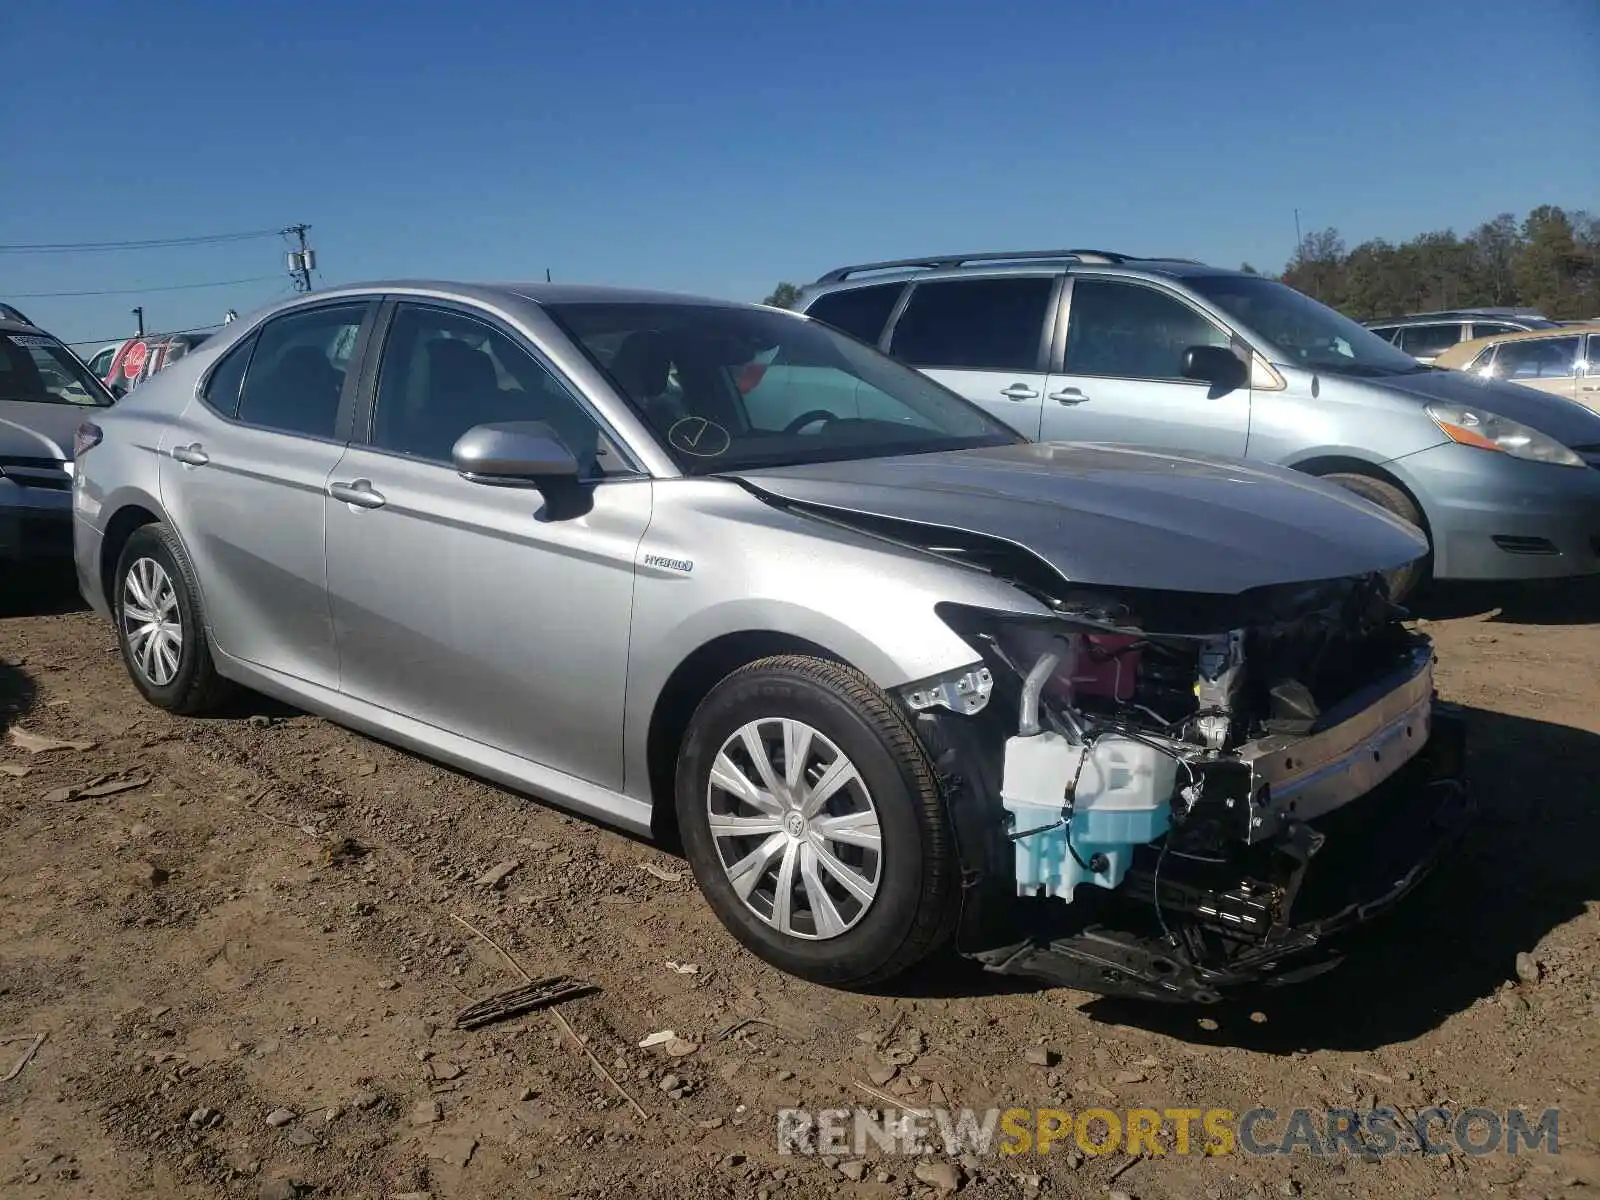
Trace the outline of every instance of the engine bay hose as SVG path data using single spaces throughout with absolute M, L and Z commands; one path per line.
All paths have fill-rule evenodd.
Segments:
M 1040 655 L 1025 678 L 1021 694 L 1018 731 L 1020 736 L 1033 736 L 1040 732 L 1040 706 L 1043 689 L 1053 674 L 1067 650 L 1065 642 L 1058 637 L 1051 642 L 1055 648 Z

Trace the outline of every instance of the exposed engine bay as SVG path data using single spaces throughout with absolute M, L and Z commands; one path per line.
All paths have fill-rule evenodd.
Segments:
M 984 667 L 906 694 L 950 790 L 972 910 L 964 915 L 961 949 L 995 970 L 1039 976 L 1092 991 L 1209 1003 L 1231 984 L 1299 978 L 1335 964 L 1329 936 L 1376 913 L 1410 889 L 1467 814 L 1459 724 L 1433 695 L 1431 642 L 1406 628 L 1378 575 L 1267 590 L 1248 598 L 1152 593 L 1052 598 L 1053 619 L 1024 619 L 953 609 L 941 615 L 982 653 Z

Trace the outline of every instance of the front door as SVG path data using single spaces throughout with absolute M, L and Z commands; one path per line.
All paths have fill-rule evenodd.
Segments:
M 511 330 L 454 308 L 402 302 L 386 333 L 369 433 L 350 449 L 331 480 L 327 508 L 329 593 L 346 695 L 606 787 L 621 788 L 621 741 L 635 553 L 651 516 L 650 479 L 627 470 L 576 393 Z M 536 490 L 469 482 L 451 466 L 452 446 L 473 425 L 512 420 L 548 422 L 574 454 L 589 483 L 589 508 L 582 515 L 553 517 Z
M 1182 377 L 1183 351 L 1193 345 L 1230 346 L 1231 334 L 1179 296 L 1148 284 L 1128 280 L 1079 276 L 1070 281 L 1067 334 L 1063 370 L 1046 381 L 1041 430 L 1042 439 L 1100 442 L 1239 457 L 1246 454 L 1250 417 L 1250 393 L 1247 386 L 1224 391 Z
M 1579 399 L 1579 379 L 1582 366 L 1582 338 L 1576 334 L 1504 342 L 1498 348 L 1489 373 L 1494 378 L 1529 387 L 1574 400 Z
M 196 568 L 215 645 L 224 653 L 259 667 L 330 688 L 337 687 L 337 659 L 326 594 L 324 495 L 329 476 L 344 454 L 355 387 L 345 376 L 364 321 L 376 311 L 376 303 L 349 301 L 297 310 L 267 322 L 221 358 L 163 440 L 160 479 L 163 502 Z
M 1045 384 L 1045 360 L 1060 276 L 1035 274 L 933 280 L 916 285 L 891 334 L 889 353 L 982 407 L 1029 439 L 1039 438 L 1041 405 Z

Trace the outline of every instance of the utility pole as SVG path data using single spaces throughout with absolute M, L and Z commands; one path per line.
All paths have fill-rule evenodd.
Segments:
M 1300 254 L 1304 246 L 1303 236 L 1301 232 L 1300 215 L 1297 206 L 1294 210 L 1294 216 L 1296 232 L 1296 256 Z
M 308 225 L 302 223 L 289 227 L 283 231 L 286 236 L 292 234 L 298 238 L 298 248 L 289 252 L 287 258 L 289 272 L 295 281 L 296 290 L 300 292 L 308 292 L 312 290 L 311 272 L 316 268 L 315 250 L 310 247 L 307 240 Z
M 137 324 L 136 329 L 136 336 L 142 339 L 145 335 L 144 312 L 143 306 L 137 306 L 131 309 L 131 313 L 136 317 Z

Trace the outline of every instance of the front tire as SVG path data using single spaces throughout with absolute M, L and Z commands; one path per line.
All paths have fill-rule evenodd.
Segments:
M 164 523 L 152 523 L 135 530 L 118 558 L 112 599 L 119 646 L 132 683 L 149 702 L 172 713 L 198 716 L 216 710 L 232 690 L 231 685 L 217 674 L 206 637 L 198 586 L 192 566 L 176 534 Z
M 1364 474 L 1339 472 L 1322 476 L 1326 481 L 1335 483 L 1413 525 L 1426 537 L 1427 531 L 1420 510 L 1404 491 L 1389 482 Z M 1432 563 L 1432 546 L 1430 537 L 1428 554 L 1406 566 L 1385 573 L 1391 599 L 1398 603 L 1419 590 L 1430 579 Z
M 939 790 L 929 760 L 904 717 L 884 694 L 856 670 L 838 663 L 798 655 L 760 660 L 734 672 L 714 688 L 693 715 L 678 761 L 675 801 L 687 859 L 706 898 L 724 925 L 754 954 L 790 974 L 828 985 L 857 989 L 883 983 L 930 955 L 950 938 L 958 910 L 959 872 Z

